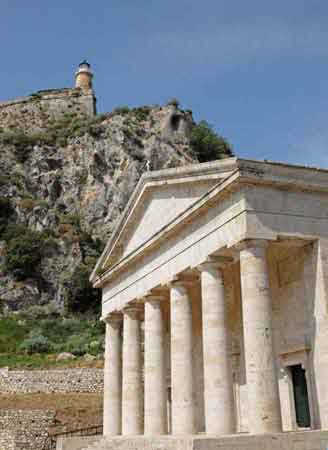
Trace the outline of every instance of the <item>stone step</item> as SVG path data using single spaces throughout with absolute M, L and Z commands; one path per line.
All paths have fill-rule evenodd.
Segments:
M 96 442 L 80 450 L 149 450 L 153 449 L 160 450 L 189 450 L 189 444 L 191 440 L 187 438 L 178 440 L 170 437 L 159 437 L 155 438 L 140 436 L 133 437 L 117 438 L 104 437 Z M 184 445 L 181 445 L 182 441 Z
M 86 447 L 80 450 L 105 450 L 107 447 L 107 443 L 105 438 L 101 438 L 103 439 L 98 440 Z
M 248 450 L 252 449 L 261 450 L 290 450 L 295 449 L 304 450 L 308 449 L 315 450 L 323 450 L 328 448 L 328 431 L 303 431 L 301 432 L 290 432 L 260 435 L 243 435 L 211 436 L 201 435 L 175 437 L 169 436 L 148 437 L 142 436 L 120 437 L 112 438 L 99 436 L 97 442 L 93 442 L 86 446 L 75 446 L 67 447 L 63 450 L 168 450 Z
M 95 435 L 93 436 L 79 436 L 64 438 L 66 437 L 57 439 L 56 450 L 90 450 L 91 447 L 93 450 L 99 448 L 95 445 L 103 439 L 103 435 Z

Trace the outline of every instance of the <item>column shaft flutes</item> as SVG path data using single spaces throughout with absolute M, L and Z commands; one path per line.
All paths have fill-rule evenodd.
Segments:
M 158 297 L 151 297 L 145 299 L 145 422 L 145 435 L 152 435 L 165 434 L 167 431 L 167 392 L 166 383 L 164 329 L 164 323 L 162 306 L 161 304 L 162 298 Z
M 139 316 L 139 310 L 135 307 L 129 307 L 123 310 L 124 315 L 123 334 L 123 370 L 122 393 L 122 435 L 135 435 L 142 434 L 143 430 L 143 403 L 142 380 L 141 347 L 141 336 Z

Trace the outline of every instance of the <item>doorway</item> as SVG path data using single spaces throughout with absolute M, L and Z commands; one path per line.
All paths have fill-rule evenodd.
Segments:
M 292 383 L 293 387 L 294 401 L 296 417 L 296 423 L 299 428 L 311 428 L 311 419 L 309 401 L 306 377 L 305 371 L 300 364 L 295 365 L 289 366 L 291 373 Z

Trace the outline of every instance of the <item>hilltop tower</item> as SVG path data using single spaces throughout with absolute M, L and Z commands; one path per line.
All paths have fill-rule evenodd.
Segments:
M 90 64 L 85 60 L 80 63 L 77 71 L 75 74 L 75 86 L 76 88 L 80 88 L 83 90 L 92 90 L 92 83 L 93 73 L 92 73 Z

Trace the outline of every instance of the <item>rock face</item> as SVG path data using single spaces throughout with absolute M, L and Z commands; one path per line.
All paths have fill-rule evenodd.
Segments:
M 79 281 L 86 286 L 87 277 L 113 229 L 114 224 L 127 202 L 132 191 L 143 172 L 193 163 L 196 159 L 189 147 L 190 132 L 193 122 L 191 114 L 180 110 L 175 105 L 134 108 L 120 108 L 111 113 L 97 116 L 94 112 L 94 97 L 90 93 L 84 94 L 78 89 L 42 92 L 30 97 L 0 105 L 0 313 L 48 305 L 49 310 L 64 309 L 73 297 L 78 299 L 86 293 L 79 291 Z M 41 242 L 38 250 L 40 254 L 25 272 L 14 268 L 21 263 L 16 261 L 8 265 L 8 255 L 20 258 L 19 241 L 27 230 L 33 232 Z

